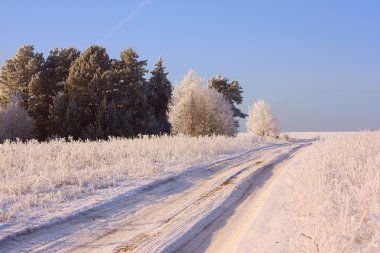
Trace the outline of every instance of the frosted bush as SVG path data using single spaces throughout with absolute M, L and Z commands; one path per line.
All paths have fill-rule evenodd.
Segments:
M 21 140 L 25 140 L 31 137 L 32 131 L 32 121 L 27 112 L 21 105 L 21 97 L 16 94 L 12 94 L 9 102 L 5 108 L 3 109 L 0 108 L 0 144 L 6 140 L 10 140 L 15 141 L 17 138 Z

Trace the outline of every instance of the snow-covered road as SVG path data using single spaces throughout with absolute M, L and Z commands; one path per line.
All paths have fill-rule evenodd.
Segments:
M 307 142 L 294 142 L 296 143 L 277 144 L 252 150 L 243 154 L 213 164 L 209 166 L 189 171 L 148 186 L 132 195 L 118 198 L 114 201 L 75 215 L 59 222 L 9 236 L 0 241 L 0 252 L 144 252 L 202 252 L 208 250 L 215 252 L 232 252 L 236 250 L 250 250 L 242 248 L 241 242 L 246 241 L 247 231 L 252 232 L 253 224 L 260 225 L 256 218 L 260 211 L 275 188 L 277 182 L 284 168 L 283 164 L 287 161 L 301 148 L 309 144 Z

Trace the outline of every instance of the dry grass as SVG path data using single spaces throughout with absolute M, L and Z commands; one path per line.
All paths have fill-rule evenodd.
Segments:
M 14 218 L 27 216 L 28 211 L 36 207 L 48 208 L 58 203 L 63 203 L 93 192 L 100 188 L 115 187 L 128 180 L 134 178 L 163 176 L 169 173 L 175 173 L 195 164 L 202 163 L 217 159 L 225 155 L 243 151 L 250 148 L 263 144 L 266 140 L 248 135 L 240 135 L 234 138 L 220 136 L 214 137 L 193 138 L 181 136 L 144 137 L 133 139 L 113 139 L 109 141 L 79 142 L 72 142 L 68 143 L 61 140 L 55 140 L 48 143 L 40 143 L 33 141 L 26 143 L 14 143 L 6 142 L 0 146 L 0 222 Z
M 292 214 L 298 227 L 297 234 L 292 238 L 290 252 L 379 252 L 380 248 L 380 132 L 361 132 L 359 133 L 344 133 L 326 136 L 324 140 L 313 145 L 308 156 L 299 164 L 299 168 L 294 171 L 288 194 L 293 210 Z

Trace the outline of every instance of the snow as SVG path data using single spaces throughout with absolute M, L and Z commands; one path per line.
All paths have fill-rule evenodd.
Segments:
M 197 225 L 212 218 L 216 213 L 221 211 L 220 206 L 227 200 L 238 185 L 251 175 L 253 171 L 273 162 L 273 158 L 282 155 L 294 147 L 294 145 L 284 144 L 276 144 L 254 149 L 250 151 L 207 166 L 196 167 L 160 182 L 154 182 L 150 185 L 120 196 L 105 204 L 72 216 L 65 220 L 49 224 L 18 234 L 13 234 L 13 238 L 17 238 L 17 242 L 9 238 L 0 241 L 7 250 L 27 249 L 32 251 L 39 250 L 46 252 L 52 252 L 60 249 L 87 250 L 94 249 L 98 252 L 112 248 L 123 247 L 130 247 L 137 240 L 143 252 L 148 252 L 168 247 L 175 241 L 185 238 L 184 234 L 191 230 Z M 147 242 L 140 244 L 141 235 L 148 237 Z M 258 158 L 262 163 L 256 163 Z M 153 236 L 157 232 L 159 236 Z
M 226 219 L 221 227 L 215 230 L 207 244 L 203 243 L 202 247 L 194 251 L 192 241 L 188 244 L 189 249 L 184 252 L 265 252 L 287 252 L 288 248 L 288 242 L 294 231 L 294 224 L 289 220 L 290 210 L 287 204 L 285 196 L 286 184 L 285 180 L 290 170 L 297 165 L 298 161 L 304 159 L 304 153 L 306 148 L 303 145 L 295 148 L 286 154 L 285 158 L 279 159 L 281 162 L 270 170 L 266 169 L 263 174 L 256 178 L 253 184 L 253 189 L 246 199 L 231 212 L 226 215 Z M 300 147 L 304 148 L 299 151 Z
M 230 142 L 229 151 L 220 152 L 216 155 L 208 154 L 209 159 L 192 160 L 192 166 L 184 166 L 188 161 L 178 160 L 177 168 L 169 167 L 154 175 L 125 179 L 116 186 L 97 190 L 64 203 L 58 203 L 58 211 L 44 216 L 30 223 L 10 220 L 0 226 L 1 233 L 0 245 L 4 252 L 17 252 L 21 251 L 42 252 L 71 251 L 81 252 L 253 252 L 345 252 L 348 248 L 353 252 L 377 252 L 380 248 L 380 199 L 380 179 L 379 132 L 362 132 L 358 133 L 289 133 L 291 138 L 297 136 L 302 139 L 288 142 L 266 142 L 256 139 L 244 148 L 237 148 Z M 236 139 L 212 140 L 224 145 L 228 142 L 238 141 L 240 145 L 253 136 L 242 134 Z M 201 145 L 192 151 L 197 153 L 205 143 L 203 138 L 199 138 Z M 35 207 L 41 211 L 47 210 L 42 207 Z M 191 139 L 193 146 L 197 139 Z
M 60 140 L 56 140 L 49 143 L 30 142 L 26 144 L 22 143 L 6 143 L 0 146 L 0 152 L 5 155 L 0 156 L 0 172 L 3 176 L 0 180 L 0 239 L 17 232 L 38 227 L 45 224 L 60 222 L 66 218 L 103 204 L 111 202 L 121 196 L 131 194 L 145 186 L 212 163 L 238 155 L 256 147 L 271 144 L 266 140 L 249 135 L 243 134 L 235 138 L 221 137 L 212 137 L 192 138 L 183 136 L 143 137 L 139 139 L 113 139 L 109 141 L 83 142 L 66 143 Z

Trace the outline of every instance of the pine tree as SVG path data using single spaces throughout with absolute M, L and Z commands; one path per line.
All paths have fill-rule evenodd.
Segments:
M 111 90 L 110 91 L 109 95 L 114 103 L 118 112 L 116 113 L 117 117 L 122 117 L 123 127 L 123 136 L 136 136 L 139 134 L 147 134 L 157 125 L 154 125 L 154 117 L 152 108 L 148 105 L 148 93 L 149 91 L 145 75 L 148 71 L 146 69 L 146 60 L 139 60 L 139 56 L 136 51 L 129 47 L 128 49 L 121 52 L 120 56 L 121 60 L 115 63 L 115 70 L 114 74 L 115 81 Z M 120 122 L 120 118 L 116 121 Z
M 130 113 L 129 111 L 124 112 L 124 115 L 123 115 L 122 111 L 117 108 L 115 103 L 116 102 L 112 101 L 108 104 L 107 113 L 108 111 L 108 123 L 107 134 L 110 136 L 132 136 L 133 130 L 131 124 L 125 119 L 129 119 L 131 118 Z M 126 112 L 127 115 L 125 115 Z
M 48 85 L 48 90 L 45 90 L 49 97 L 49 118 L 45 124 L 47 129 L 48 135 L 57 136 L 64 136 L 62 125 L 64 119 L 65 111 L 67 107 L 68 99 L 63 99 L 68 97 L 68 90 L 66 86 L 66 81 L 68 77 L 70 68 L 74 61 L 79 57 L 80 53 L 77 49 L 73 48 L 53 48 L 50 52 L 46 60 L 44 67 L 44 76 L 45 80 Z
M 51 91 L 53 95 L 56 95 L 64 90 L 65 84 L 69 74 L 69 70 L 74 61 L 79 57 L 80 53 L 77 49 L 73 48 L 63 48 L 59 49 L 55 48 L 50 51 L 49 55 L 46 60 L 44 68 L 45 75 L 48 83 L 52 85 L 53 89 Z
M 106 98 L 104 98 L 100 104 L 97 112 L 95 121 L 93 125 L 93 131 L 94 131 L 93 135 L 94 139 L 104 139 L 108 138 L 109 134 L 109 127 L 110 121 L 109 117 L 108 104 Z
M 86 128 L 94 124 L 97 112 L 97 109 L 104 96 L 106 88 L 106 83 L 103 78 L 103 74 L 110 68 L 110 61 L 105 49 L 105 48 L 97 46 L 90 46 L 77 58 L 71 66 L 69 71 L 69 75 L 67 79 L 68 94 L 70 98 L 65 118 L 65 124 L 70 134 L 75 138 L 81 138 L 83 133 L 87 132 Z M 75 123 L 70 117 L 73 117 L 74 111 L 77 114 L 76 118 L 80 121 Z M 78 131 L 78 123 L 80 126 L 80 133 L 72 131 Z M 73 127 L 69 125 L 73 123 Z M 76 101 L 72 101 L 74 98 Z M 75 106 L 79 106 L 76 109 Z
M 163 62 L 162 58 L 159 58 L 155 65 L 155 68 L 151 72 L 151 76 L 148 83 L 149 87 L 148 103 L 153 107 L 155 119 L 158 125 L 158 127 L 155 132 L 159 134 L 164 133 L 170 133 L 170 125 L 167 118 L 168 105 L 172 95 L 172 91 L 173 87 L 167 77 L 168 72 L 165 72 L 165 67 L 163 67 Z
M 49 108 L 51 104 L 50 83 L 48 83 L 44 77 L 44 72 L 39 72 L 33 76 L 29 84 L 28 112 L 32 119 L 33 123 L 34 133 L 34 137 L 41 141 L 45 140 L 48 135 L 47 124 L 49 117 Z
M 54 96 L 52 100 L 52 106 L 49 111 L 49 125 L 48 123 L 49 131 L 49 135 L 55 137 L 67 137 L 68 135 L 64 127 L 65 118 L 69 100 L 69 95 L 65 92 L 60 92 Z
M 84 101 L 80 97 L 81 94 L 76 94 L 74 93 L 70 95 L 70 96 L 65 113 L 64 121 L 63 122 L 64 136 L 67 137 L 71 136 L 75 139 L 81 138 L 82 130 L 84 129 L 83 122 L 83 116 L 85 112 L 85 109 L 86 103 L 80 103 Z
M 29 84 L 33 76 L 34 75 L 41 71 L 44 63 L 44 59 L 41 53 L 34 53 L 34 47 L 31 45 L 24 45 L 18 49 L 16 54 L 13 58 L 6 60 L 4 64 L 1 68 L 0 77 L 0 106 L 4 106 L 7 102 L 11 93 L 17 93 L 22 99 L 22 106 L 27 109 L 29 94 L 29 89 L 28 91 Z
M 235 117 L 245 118 L 248 115 L 243 113 L 236 106 L 236 104 L 241 104 L 243 100 L 242 93 L 242 89 L 239 84 L 238 81 L 235 80 L 231 82 L 226 77 L 222 78 L 219 74 L 215 77 L 211 78 L 208 82 L 208 87 L 214 89 L 223 94 L 223 95 L 227 101 L 231 104 L 233 112 Z M 239 123 L 237 119 L 235 122 L 236 126 L 239 126 Z

